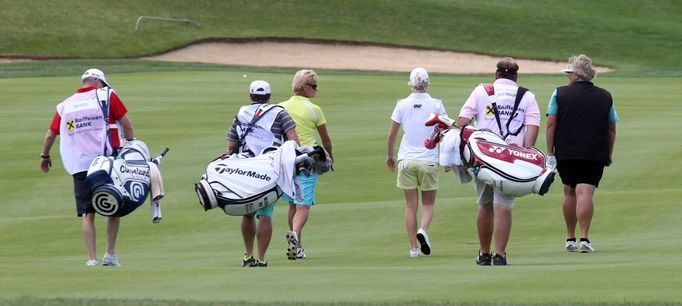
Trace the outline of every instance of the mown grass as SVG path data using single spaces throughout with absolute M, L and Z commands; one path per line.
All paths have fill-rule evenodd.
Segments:
M 406 74 L 382 74 L 322 73 L 318 102 L 324 109 L 335 148 L 336 171 L 322 177 L 316 205 L 303 235 L 309 259 L 291 262 L 285 258 L 286 206 L 281 202 L 275 211 L 275 233 L 268 255 L 269 268 L 260 270 L 239 268 L 243 252 L 238 219 L 216 211 L 202 212 L 192 188 L 207 162 L 223 150 L 225 133 L 238 106 L 247 102 L 246 88 L 252 79 L 266 79 L 272 83 L 274 102 L 288 98 L 292 73 L 244 70 L 113 73 L 106 75 L 127 104 L 139 138 L 146 141 L 154 153 L 167 146 L 172 149 L 162 165 L 165 182 L 164 221 L 153 226 L 146 205 L 124 219 L 117 248 L 123 267 L 116 269 L 84 267 L 85 251 L 74 209 L 70 178 L 64 173 L 54 147 L 55 167 L 48 175 L 38 169 L 40 144 L 56 104 L 78 87 L 80 72 L 68 77 L 1 78 L 0 151 L 2 158 L 0 217 L 0 305 L 43 304 L 104 305 L 315 304 L 657 304 L 682 303 L 679 289 L 682 284 L 682 231 L 679 224 L 680 175 L 674 165 L 682 150 L 676 129 L 681 121 L 677 99 L 682 94 L 677 78 L 636 78 L 602 77 L 596 82 L 612 91 L 621 118 L 613 165 L 607 169 L 597 194 L 592 239 L 599 252 L 592 254 L 567 253 L 563 250 L 564 228 L 561 213 L 561 185 L 557 182 L 545 197 L 529 196 L 519 200 L 514 211 L 514 226 L 508 250 L 512 267 L 477 267 L 473 260 L 478 247 L 475 228 L 475 200 L 472 186 L 458 184 L 453 176 L 442 174 L 436 216 L 429 232 L 435 249 L 430 257 L 408 259 L 408 244 L 404 233 L 402 192 L 395 188 L 395 174 L 384 169 L 385 139 L 395 100 L 407 95 Z M 447 111 L 455 115 L 471 89 L 479 82 L 490 81 L 490 76 L 463 76 L 432 75 L 431 93 L 445 101 Z M 552 89 L 567 82 L 564 77 L 522 76 L 520 82 L 535 92 L 543 112 Z M 98 255 L 104 251 L 103 218 L 98 218 Z M 544 150 L 543 132 L 537 145 Z
M 162 52 L 205 39 L 265 37 L 291 39 L 314 39 L 398 45 L 472 52 L 501 56 L 562 61 L 574 54 L 587 53 L 596 63 L 616 68 L 621 75 L 679 76 L 678 54 L 682 46 L 682 30 L 678 18 L 682 13 L 682 5 L 675 0 L 621 1 L 469 1 L 427 1 L 407 2 L 395 0 L 308 1 L 244 0 L 216 1 L 93 1 L 85 2 L 73 0 L 59 1 L 39 0 L 26 3 L 6 0 L 1 2 L 0 55 L 13 56 L 88 58 L 126 58 Z M 185 17 L 200 23 L 200 27 L 164 21 L 143 21 L 139 31 L 134 32 L 138 16 Z

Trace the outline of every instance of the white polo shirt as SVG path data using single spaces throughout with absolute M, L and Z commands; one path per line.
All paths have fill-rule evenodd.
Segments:
M 429 137 L 433 131 L 433 127 L 428 127 L 424 125 L 430 114 L 435 112 L 447 115 L 445 109 L 441 100 L 432 98 L 428 93 L 413 93 L 404 99 L 398 100 L 391 117 L 393 121 L 401 125 L 404 132 L 396 160 L 418 160 L 434 162 L 438 162 L 438 148 L 428 149 L 424 146 L 424 139 Z

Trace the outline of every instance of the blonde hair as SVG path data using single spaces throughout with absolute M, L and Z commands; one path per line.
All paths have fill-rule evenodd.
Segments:
M 294 76 L 292 84 L 292 91 L 296 92 L 300 91 L 303 87 L 309 84 L 317 84 L 318 80 L 319 80 L 318 76 L 314 70 L 306 69 L 302 69 L 297 72 Z
M 577 56 L 571 56 L 569 59 L 569 64 L 573 69 L 573 73 L 582 79 L 586 81 L 592 81 L 596 76 L 596 70 L 592 66 L 592 60 L 584 54 L 581 54 Z

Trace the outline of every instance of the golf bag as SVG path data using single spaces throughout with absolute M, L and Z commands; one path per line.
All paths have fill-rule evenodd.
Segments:
M 133 140 L 125 143 L 116 157 L 99 156 L 92 161 L 87 173 L 86 182 L 91 192 L 91 202 L 96 212 L 104 216 L 121 217 L 129 214 L 144 203 L 151 190 L 150 163 L 159 164 L 167 152 L 168 148 L 152 161 L 146 144 L 139 140 Z
M 432 137 L 425 140 L 425 145 L 429 147 L 440 141 L 440 164 L 444 166 L 462 166 L 471 170 L 477 179 L 499 190 L 508 195 L 518 197 L 532 193 L 543 195 L 547 192 L 554 179 L 555 171 L 547 167 L 545 155 L 538 149 L 533 147 L 525 148 L 507 144 L 500 136 L 488 130 L 478 129 L 468 126 L 462 129 L 448 128 L 452 123 L 451 119 L 435 114 L 429 118 L 426 125 L 435 125 Z
M 209 163 L 203 176 L 194 186 L 201 205 L 205 211 L 219 207 L 228 215 L 239 216 L 253 213 L 269 204 L 274 203 L 285 193 L 293 198 L 302 200 L 303 195 L 300 189 L 297 174 L 301 171 L 308 174 L 321 167 L 316 167 L 316 161 L 326 161 L 325 151 L 320 147 L 298 147 L 294 141 L 287 141 L 280 147 L 266 152 L 254 157 L 249 157 L 238 154 L 227 156 L 223 155 Z

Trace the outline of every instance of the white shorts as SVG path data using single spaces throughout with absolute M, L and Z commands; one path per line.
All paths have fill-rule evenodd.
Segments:
M 478 204 L 481 206 L 486 205 L 490 203 L 510 208 L 513 208 L 515 201 L 515 197 L 507 195 L 496 189 L 482 182 L 477 179 L 474 179 L 475 190 L 476 190 L 478 197 Z

